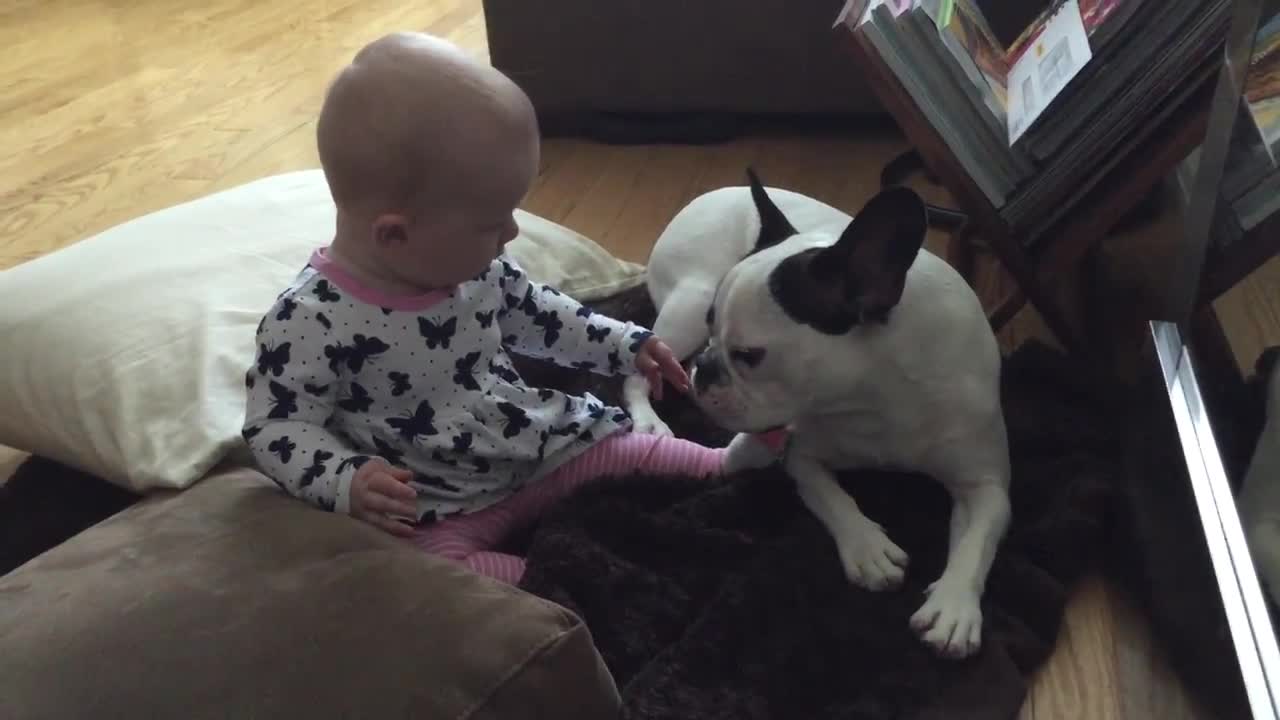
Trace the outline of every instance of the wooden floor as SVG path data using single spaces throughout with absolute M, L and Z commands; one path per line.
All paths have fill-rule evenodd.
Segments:
M 198 4 L 151 0 L 0 0 L 0 146 L 0 270 L 52 251 L 131 217 L 269 174 L 315 166 L 314 115 L 329 75 L 367 41 L 392 29 L 423 29 L 451 38 L 481 58 L 488 58 L 480 0 L 326 0 L 304 3 L 281 0 L 206 0 Z M 887 135 L 856 138 L 749 138 L 714 147 L 607 147 L 579 141 L 553 141 L 546 144 L 541 174 L 524 207 L 591 236 L 621 256 L 642 262 L 657 232 L 682 204 L 701 191 L 742 181 L 743 166 L 754 162 L 770 183 L 790 187 L 852 211 L 874 191 L 880 165 L 904 146 L 898 137 Z M 1081 586 L 1071 605 L 1057 651 L 1028 700 L 1022 718 L 1080 718 L 1089 720 L 1198 717 L 1150 645 L 1143 622 L 1098 580 Z M 1280 263 L 1274 262 L 1219 304 L 1242 366 L 1265 344 L 1280 343 Z M 1006 347 L 1043 332 L 1034 312 L 1024 312 L 1000 337 Z M 21 456 L 0 451 L 0 477 Z M 930 238 L 936 251 L 942 238 Z

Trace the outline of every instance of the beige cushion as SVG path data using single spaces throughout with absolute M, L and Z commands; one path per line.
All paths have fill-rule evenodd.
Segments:
M 318 511 L 283 495 L 255 472 L 242 470 L 218 474 L 180 493 L 161 493 L 86 531 L 0 579 L 0 669 L 3 716 L 17 718 L 452 718 L 608 718 L 618 712 L 619 696 L 583 624 L 564 609 L 431 556 L 357 520 Z
M 0 444 L 40 454 L 137 491 L 190 486 L 233 450 L 243 450 L 239 435 L 244 413 L 244 372 L 254 358 L 254 330 L 263 313 L 306 262 L 313 248 L 326 244 L 333 231 L 334 211 L 319 169 L 270 177 L 147 215 L 0 274 Z M 534 278 L 551 283 L 583 301 L 596 300 L 643 282 L 643 267 L 617 259 L 589 239 L 531 214 L 518 212 L 521 235 L 510 244 L 510 252 Z

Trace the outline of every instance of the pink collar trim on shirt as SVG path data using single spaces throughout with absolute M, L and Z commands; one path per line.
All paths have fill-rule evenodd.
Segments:
M 324 248 L 317 248 L 312 255 L 308 263 L 341 290 L 362 302 L 393 310 L 416 312 L 425 310 L 436 304 L 449 298 L 452 292 L 444 290 L 433 290 L 426 293 L 414 295 L 393 295 L 366 286 L 344 270 L 325 254 Z

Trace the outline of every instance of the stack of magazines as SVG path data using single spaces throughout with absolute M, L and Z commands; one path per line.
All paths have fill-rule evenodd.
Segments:
M 1280 209 L 1280 72 L 1280 13 L 1265 20 L 1256 33 L 1250 65 L 1247 71 L 1244 91 L 1233 129 L 1211 233 L 1211 243 L 1218 250 L 1224 249 L 1247 235 Z M 1198 150 L 1192 152 L 1177 170 L 1178 182 L 1188 203 L 1200 154 Z
M 857 18 L 855 34 L 861 47 L 879 57 L 1005 222 L 1031 245 L 1064 217 L 1129 150 L 1149 137 L 1182 103 L 1217 75 L 1230 18 L 1230 0 L 1056 0 L 1007 48 L 996 41 L 977 5 L 970 0 L 852 0 L 845 8 L 844 22 Z

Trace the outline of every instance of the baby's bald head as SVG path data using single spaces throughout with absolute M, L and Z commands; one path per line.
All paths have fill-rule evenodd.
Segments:
M 412 213 L 468 204 L 517 204 L 530 179 L 525 177 L 530 152 L 536 165 L 537 130 L 532 107 L 524 93 L 499 71 L 471 59 L 457 47 L 435 37 L 417 33 L 393 33 L 364 46 L 328 87 L 316 131 L 320 160 L 338 210 L 368 218 L 384 213 Z

